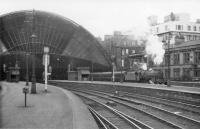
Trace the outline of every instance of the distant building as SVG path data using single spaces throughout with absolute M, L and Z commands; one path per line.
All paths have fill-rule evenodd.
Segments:
M 180 13 L 176 14 L 172 13 L 171 14 L 164 17 L 164 22 L 175 21 L 179 21 L 190 22 L 190 15 L 187 13 Z
M 200 24 L 197 19 L 197 22 L 190 22 L 190 18 L 189 14 L 184 13 L 176 14 L 172 13 L 169 15 L 164 17 L 164 22 L 159 24 L 156 24 L 151 26 L 151 30 L 152 34 L 157 35 L 160 39 L 161 41 L 166 43 L 170 42 L 170 44 L 175 44 L 190 41 L 196 40 L 200 40 Z
M 105 35 L 104 37 L 104 41 L 101 43 L 102 45 L 105 49 L 110 57 L 113 56 L 115 56 L 115 63 L 117 70 L 132 70 L 136 68 L 136 65 L 138 65 L 138 63 L 144 62 L 144 58 L 143 60 L 144 54 L 144 46 L 136 40 L 134 39 L 134 35 L 125 35 L 123 34 L 119 31 L 114 31 L 113 35 Z M 141 55 L 143 56 L 138 56 L 138 54 Z
M 190 15 L 185 13 L 181 13 L 177 14 L 172 13 L 169 15 L 164 17 L 164 22 L 159 24 L 153 25 L 151 26 L 151 30 L 152 34 L 157 35 L 162 42 L 164 43 L 165 47 L 165 54 L 164 56 L 163 63 L 159 65 L 153 65 L 153 69 L 155 70 L 159 70 L 163 72 L 164 78 L 168 79 L 168 72 L 169 70 L 171 80 L 192 80 L 196 78 L 200 78 L 200 23 L 198 18 L 196 22 L 190 22 Z M 169 68 L 168 65 L 168 61 L 169 63 Z
M 164 57 L 164 61 L 161 65 L 157 66 L 153 66 L 155 67 L 152 69 L 160 70 L 164 73 L 164 77 L 167 78 L 168 76 L 168 62 L 170 62 L 170 78 L 173 80 L 192 80 L 196 78 L 200 78 L 200 40 L 195 40 L 197 41 L 191 41 L 176 45 L 175 45 L 172 47 L 170 47 L 169 51 L 167 50 Z M 170 60 L 168 59 L 168 55 L 170 55 Z

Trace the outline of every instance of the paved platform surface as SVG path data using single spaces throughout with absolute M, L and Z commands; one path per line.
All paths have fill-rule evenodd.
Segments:
M 25 82 L 13 83 L 2 82 L 3 89 L 0 93 L 0 128 L 37 128 L 37 129 L 41 128 L 46 129 L 46 128 L 51 129 L 96 129 L 98 128 L 87 108 L 79 98 L 70 92 L 66 90 L 52 86 L 48 86 L 48 91 L 46 94 L 44 91 L 44 84 L 37 84 L 37 94 L 27 94 L 27 106 L 29 107 L 24 107 L 24 95 L 22 92 L 22 88 L 25 87 Z
M 122 82 L 124 83 L 116 82 L 111 82 L 95 81 L 76 81 L 60 80 L 51 80 L 53 81 L 68 82 L 84 83 L 88 83 L 101 84 L 116 85 L 128 86 L 135 87 L 141 87 L 146 88 L 159 89 L 163 90 L 176 91 L 190 93 L 200 94 L 200 81 L 199 83 L 199 87 L 194 87 L 180 86 L 172 85 L 169 87 L 165 86 L 167 85 L 154 84 L 140 83 L 136 83 Z

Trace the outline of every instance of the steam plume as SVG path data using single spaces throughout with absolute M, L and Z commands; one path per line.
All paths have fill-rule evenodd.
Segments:
M 152 57 L 155 64 L 159 64 L 162 63 L 164 54 L 165 52 L 164 48 L 163 50 L 162 42 L 160 42 L 157 36 L 150 35 L 147 37 L 146 48 L 145 47 L 147 55 L 151 55 L 151 57 Z
M 144 43 L 145 45 L 145 50 L 148 56 L 152 56 L 151 57 L 153 60 L 155 64 L 159 64 L 162 63 L 163 59 L 163 58 L 165 51 L 163 48 L 163 43 L 159 41 L 159 40 L 158 36 L 154 35 L 153 36 L 150 32 L 150 28 L 149 25 L 145 24 L 147 25 L 143 25 L 143 27 L 139 26 L 140 27 L 135 27 L 128 31 L 123 31 L 127 34 L 131 34 L 134 35 L 135 39 L 139 42 L 137 43 Z

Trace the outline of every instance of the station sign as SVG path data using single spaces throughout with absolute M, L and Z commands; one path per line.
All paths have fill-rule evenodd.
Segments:
M 26 93 L 24 94 L 29 93 L 29 89 L 26 87 L 24 88 L 23 89 L 23 93 Z

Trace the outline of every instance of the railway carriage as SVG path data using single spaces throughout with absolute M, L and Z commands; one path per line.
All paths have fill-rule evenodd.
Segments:
M 91 73 L 91 75 L 90 75 L 93 79 L 95 81 L 112 81 L 112 72 L 94 72 L 96 73 Z M 120 81 L 121 77 L 121 75 L 123 75 L 124 75 L 123 71 L 122 74 L 121 73 L 122 72 L 116 72 L 114 73 L 115 77 L 115 81 L 118 81 L 116 82 Z
M 145 70 L 142 70 L 138 71 L 134 71 L 126 72 L 124 71 L 120 72 L 116 72 L 114 73 L 115 77 L 115 81 L 118 82 L 121 80 L 122 77 L 123 81 L 128 82 L 142 82 L 144 83 L 149 82 L 150 79 L 153 83 L 165 83 L 165 80 L 164 80 L 162 72 L 158 71 L 153 71 L 155 70 L 149 71 Z M 91 73 L 91 77 L 92 77 L 94 81 L 112 81 L 112 72 L 97 72 L 95 73 Z

